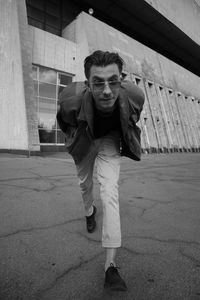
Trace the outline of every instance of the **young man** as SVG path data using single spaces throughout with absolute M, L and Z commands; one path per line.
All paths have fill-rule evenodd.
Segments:
M 140 130 L 136 124 L 140 116 L 144 101 L 144 94 L 137 86 L 130 82 L 122 81 L 122 76 L 123 60 L 117 53 L 105 52 L 99 50 L 85 58 L 84 64 L 85 75 L 88 80 L 84 83 L 73 83 L 62 91 L 60 98 L 60 109 L 57 115 L 57 119 L 60 127 L 66 136 L 66 143 L 68 151 L 72 156 L 75 162 L 85 209 L 87 232 L 93 233 L 96 227 L 95 215 L 97 210 L 94 204 L 93 189 L 93 173 L 95 161 L 97 169 L 97 178 L 100 185 L 100 197 L 102 201 L 103 211 L 102 240 L 102 245 L 105 249 L 106 253 L 105 268 L 105 280 L 104 287 L 113 290 L 126 290 L 127 288 L 124 281 L 120 276 L 117 269 L 115 259 L 117 250 L 121 245 L 121 233 L 118 194 L 118 185 L 120 169 L 120 157 L 123 155 L 135 160 L 140 160 L 141 153 L 140 138 Z

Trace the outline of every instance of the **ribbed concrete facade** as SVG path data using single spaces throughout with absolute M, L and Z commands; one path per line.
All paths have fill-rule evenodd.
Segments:
M 62 31 L 62 37 L 57 36 L 40 29 L 28 25 L 25 0 L 0 0 L 0 35 L 1 41 L 0 62 L 1 66 L 0 71 L 1 76 L 0 89 L 0 136 L 0 149 L 17 150 L 40 150 L 40 144 L 38 130 L 37 102 L 34 91 L 34 82 L 32 78 L 32 64 L 73 75 L 73 80 L 85 80 L 83 69 L 83 61 L 86 55 L 97 49 L 116 51 L 122 56 L 126 64 L 124 70 L 128 79 L 133 81 L 142 88 L 146 96 L 146 100 L 139 124 L 142 130 L 142 147 L 145 153 L 154 152 L 199 151 L 200 147 L 200 78 L 177 64 L 117 30 L 85 13 L 81 13 L 75 20 Z M 185 0 L 175 1 L 166 1 L 153 0 L 146 1 L 192 38 L 196 43 L 200 43 L 199 28 L 199 20 L 200 12 L 197 0 L 190 2 Z M 194 22 L 188 22 L 192 15 Z M 185 19 L 188 26 L 183 24 Z
M 142 130 L 142 147 L 145 152 L 195 151 L 199 151 L 200 145 L 200 78 L 161 55 L 102 22 L 82 12 L 76 20 L 63 31 L 64 37 L 77 43 L 78 47 L 82 53 L 91 52 L 98 49 L 117 51 L 123 58 L 126 64 L 124 69 L 128 79 L 133 81 L 142 88 L 146 96 L 146 100 L 139 124 Z M 81 70 L 77 74 L 79 80 L 84 80 Z

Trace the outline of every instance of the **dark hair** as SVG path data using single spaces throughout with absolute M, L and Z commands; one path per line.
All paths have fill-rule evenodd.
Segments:
M 90 75 L 90 70 L 93 65 L 98 66 L 105 66 L 116 63 L 117 65 L 121 74 L 124 62 L 122 58 L 120 57 L 118 53 L 106 51 L 96 50 L 98 51 L 95 51 L 90 55 L 85 58 L 84 63 L 84 69 L 86 78 L 89 79 Z

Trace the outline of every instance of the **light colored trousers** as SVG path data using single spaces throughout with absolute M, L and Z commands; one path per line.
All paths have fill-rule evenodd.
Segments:
M 110 133 L 110 134 L 98 139 L 94 140 L 92 144 L 89 152 L 79 165 L 76 165 L 78 178 L 86 213 L 90 210 L 94 202 L 93 189 L 93 178 L 94 166 L 96 162 L 97 175 L 97 179 L 100 185 L 100 197 L 102 201 L 103 212 L 102 233 L 102 247 L 117 248 L 121 246 L 121 231 L 119 207 L 118 186 L 121 159 L 120 154 L 120 143 L 119 134 L 116 130 Z

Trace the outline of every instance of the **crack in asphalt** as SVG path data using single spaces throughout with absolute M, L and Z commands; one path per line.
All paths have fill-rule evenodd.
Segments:
M 40 178 L 45 179 L 43 178 L 48 178 L 62 177 L 73 178 L 78 176 L 75 174 L 64 174 L 62 175 L 38 175 L 30 177 L 31 176 L 27 177 L 19 177 L 21 178 L 17 177 L 9 178 L 0 179 L 0 182 L 14 181 L 27 180 L 31 180 Z M 56 179 L 59 180 L 58 178 Z
M 152 237 L 132 235 L 133 236 L 126 236 L 125 238 L 129 239 L 134 238 L 144 240 L 149 240 L 158 242 L 163 243 L 171 244 L 184 245 L 191 245 L 200 246 L 200 242 L 195 241 L 191 240 L 192 241 L 187 240 L 175 239 L 161 239 L 154 237 Z
M 38 192 L 50 192 L 57 188 L 57 187 L 54 183 L 50 183 L 50 185 L 52 185 L 51 187 L 44 189 L 37 188 L 33 188 L 21 185 L 9 184 L 3 184 L 3 186 L 8 186 L 17 188 L 22 189 L 33 191 Z
M 155 257 L 159 256 L 163 256 L 159 253 L 157 252 L 152 253 L 148 252 L 142 252 L 131 249 L 130 248 L 126 246 L 122 246 L 120 249 L 124 250 L 123 249 L 130 253 L 131 255 L 136 256 L 140 256 L 138 255 L 143 256 L 157 256 Z
M 73 219 L 66 221 L 62 223 L 59 223 L 42 227 L 35 227 L 20 229 L 17 230 L 7 234 L 0 235 L 0 239 L 8 238 L 13 236 L 16 235 L 23 233 L 25 233 L 35 231 L 39 231 L 43 230 L 50 229 L 67 225 L 68 224 L 79 221 L 83 221 L 83 218 L 76 218 L 78 219 Z
M 185 250 L 180 248 L 179 251 L 180 254 L 187 259 L 191 261 L 192 261 L 192 263 L 196 265 L 198 268 L 200 265 L 200 260 L 197 259 L 191 255 L 188 254 L 183 251 Z
M 47 287 L 43 289 L 37 291 L 36 296 L 38 299 L 41 299 L 42 296 L 55 287 L 56 284 L 65 277 L 69 275 L 70 273 L 70 272 L 78 270 L 80 268 L 86 264 L 91 262 L 98 258 L 99 257 L 103 254 L 103 251 L 102 251 L 98 253 L 91 258 L 86 260 L 82 260 L 78 263 L 74 265 L 73 265 L 66 270 L 62 272 L 62 273 L 55 277 L 55 280 Z

